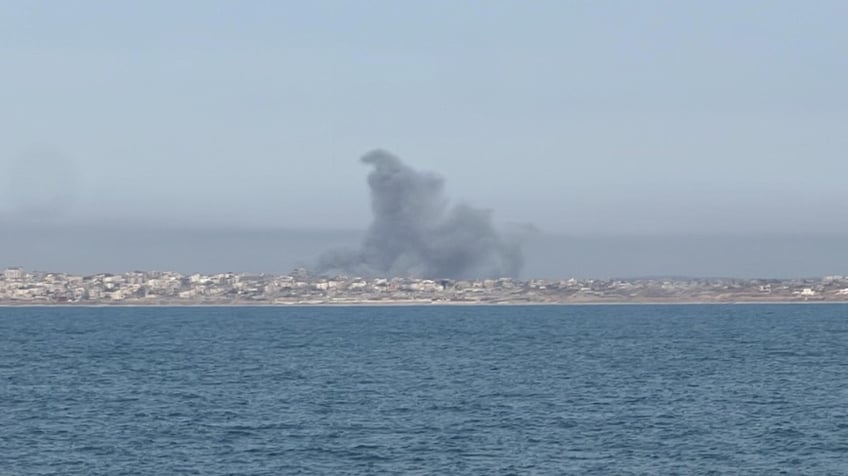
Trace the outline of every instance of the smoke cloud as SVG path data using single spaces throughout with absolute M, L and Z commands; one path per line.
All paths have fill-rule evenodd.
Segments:
M 368 177 L 373 218 L 361 248 L 357 250 L 339 250 L 324 254 L 318 266 L 320 272 L 340 272 L 363 276 L 407 276 L 454 279 L 517 276 L 523 262 L 519 239 L 504 237 L 493 225 L 491 211 L 472 207 L 465 204 L 451 205 L 444 193 L 444 179 L 436 174 L 418 171 L 405 164 L 397 157 L 383 150 L 374 150 L 363 156 L 361 162 L 374 167 Z

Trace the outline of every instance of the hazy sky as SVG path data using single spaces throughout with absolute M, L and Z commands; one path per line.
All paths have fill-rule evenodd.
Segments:
M 5 216 L 27 214 L 49 220 L 138 220 L 155 223 L 278 227 L 365 228 L 370 216 L 362 154 L 376 146 L 389 149 L 417 168 L 437 171 L 446 177 L 450 197 L 493 209 L 500 222 L 532 222 L 545 231 L 572 233 L 640 233 L 847 232 L 848 64 L 846 60 L 848 1 L 718 1 L 700 2 L 612 1 L 242 2 L 200 1 L 6 2 L 0 10 L 0 169 L 4 172 L 0 210 Z

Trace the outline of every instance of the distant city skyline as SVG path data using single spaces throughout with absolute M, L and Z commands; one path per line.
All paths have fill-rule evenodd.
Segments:
M 9 2 L 0 12 L 1 91 L 0 219 L 61 228 L 72 223 L 142 223 L 164 228 L 182 226 L 230 229 L 365 229 L 370 219 L 365 170 L 356 159 L 375 146 L 392 150 L 416 168 L 444 175 L 449 198 L 493 210 L 496 223 L 532 223 L 545 233 L 575 235 L 848 234 L 845 216 L 848 137 L 848 65 L 844 60 L 848 3 L 833 0 L 817 2 L 537 2 L 497 1 L 474 5 L 451 2 L 296 2 L 244 3 L 206 1 L 121 3 L 95 2 Z
M 572 279 L 532 279 L 524 281 L 507 277 L 492 279 L 430 279 L 403 277 L 365 277 L 353 275 L 318 275 L 301 268 L 288 274 L 198 273 L 187 275 L 171 271 L 100 273 L 84 276 L 67 273 L 48 273 L 32 272 L 19 268 L 6 268 L 0 275 L 0 305 L 280 305 L 471 304 L 544 304 L 616 303 L 791 302 L 848 302 L 848 276 L 836 275 L 810 279 L 767 280 L 723 279 Z

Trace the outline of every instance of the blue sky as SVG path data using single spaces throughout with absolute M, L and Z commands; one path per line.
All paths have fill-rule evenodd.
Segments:
M 576 234 L 689 233 L 846 233 L 848 121 L 847 3 L 839 1 L 595 2 L 340 2 L 22 2 L 9 2 L 0 12 L 0 171 L 6 170 L 0 212 L 8 216 L 32 215 L 47 220 L 131 221 L 169 225 L 310 228 L 365 228 L 369 218 L 365 173 L 357 157 L 376 146 L 390 149 L 415 167 L 444 174 L 451 198 L 490 208 L 501 222 L 532 222 L 545 231 Z

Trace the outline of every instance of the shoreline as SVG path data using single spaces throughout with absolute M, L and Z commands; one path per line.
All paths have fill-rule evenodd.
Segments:
M 17 304 L 1 303 L 0 309 L 27 308 L 188 308 L 331 308 L 408 307 L 569 307 L 592 306 L 708 306 L 712 305 L 725 306 L 770 305 L 848 305 L 848 300 L 824 300 L 806 301 L 802 300 L 740 301 L 613 301 L 609 302 L 597 301 L 575 302 L 408 302 L 401 301 L 381 302 L 331 303 L 327 302 L 303 303 L 198 303 L 191 304 L 171 303 L 153 303 L 149 304 L 139 303 L 86 304 L 66 303 L 27 303 Z
M 228 273 L 210 275 L 136 271 L 118 275 L 106 274 L 79 276 L 26 271 L 20 268 L 7 268 L 0 277 L 0 307 L 46 307 L 51 306 L 78 307 L 303 307 L 312 306 L 335 307 L 380 306 L 513 306 L 745 304 L 848 302 L 848 276 L 836 275 L 810 279 L 785 279 L 781 280 L 720 278 L 712 279 L 685 278 L 641 279 L 536 279 L 522 280 L 511 278 L 460 280 L 438 280 L 406 277 L 380 278 L 311 276 L 305 269 L 294 270 L 291 275 L 251 275 Z

